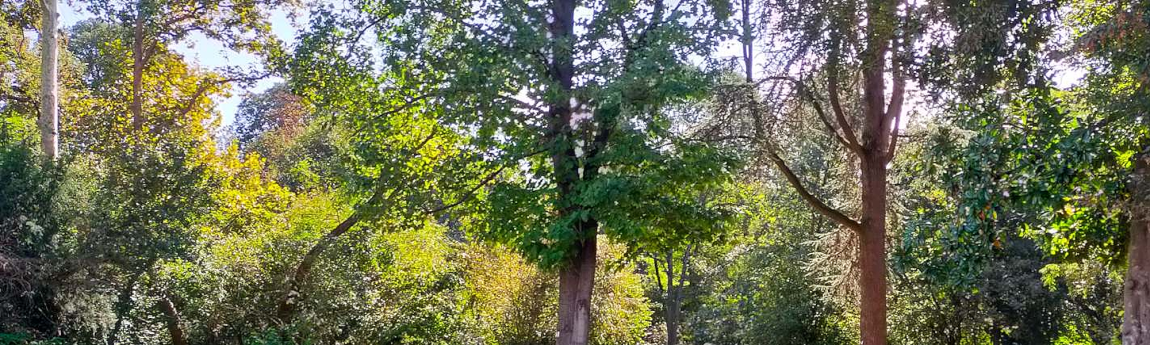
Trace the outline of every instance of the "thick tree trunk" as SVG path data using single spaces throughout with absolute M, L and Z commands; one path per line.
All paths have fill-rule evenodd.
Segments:
M 590 235 L 578 248 L 578 253 L 568 266 L 560 272 L 559 291 L 559 331 L 557 345 L 585 345 L 589 343 L 591 298 L 592 294 L 596 264 L 596 253 L 597 247 L 595 235 Z
M 1135 159 L 1132 186 L 1132 197 L 1129 228 L 1128 259 L 1128 271 L 1123 291 L 1124 305 L 1124 315 L 1121 330 L 1121 337 L 1123 345 L 1150 345 L 1150 232 L 1147 208 L 1150 204 L 1146 202 L 1150 195 L 1150 155 L 1142 154 Z
M 861 165 L 863 215 L 861 221 L 862 229 L 859 233 L 859 251 L 861 306 L 861 343 L 866 345 L 885 344 L 887 332 L 886 325 L 886 267 L 885 238 L 886 176 L 885 157 L 881 154 L 864 154 Z
M 865 345 L 885 345 L 887 341 L 887 311 L 886 294 L 887 290 L 885 241 L 886 229 L 887 185 L 887 165 L 893 158 L 897 137 L 891 132 L 897 130 L 897 120 L 901 112 L 904 83 L 895 58 L 891 59 L 893 86 L 889 105 L 886 99 L 886 69 L 887 53 L 896 40 L 894 34 L 896 1 L 890 0 L 868 2 L 867 12 L 866 47 L 862 54 L 862 61 L 864 116 L 858 154 L 859 160 L 862 210 L 859 235 L 860 297 L 860 331 L 861 343 Z
M 41 147 L 46 156 L 54 160 L 58 155 L 58 91 L 57 87 L 58 71 L 58 55 L 57 24 L 58 13 L 56 0 L 43 0 L 44 10 L 41 31 L 41 92 L 40 117 L 38 123 L 41 134 Z
M 574 12 L 576 4 L 575 0 L 551 0 L 551 20 L 548 26 L 551 39 L 551 55 L 548 78 L 557 84 L 562 96 L 553 100 L 548 109 L 549 128 L 545 138 L 549 141 L 554 180 L 559 190 L 559 199 L 568 205 L 562 206 L 560 218 L 573 214 L 579 208 L 571 200 L 575 183 L 581 179 L 591 179 L 598 173 L 597 168 L 592 166 L 584 167 L 584 176 L 580 176 L 572 129 L 572 111 L 569 99 L 573 87 L 574 67 Z M 558 332 L 557 345 L 584 345 L 588 343 L 591 325 L 590 318 L 591 298 L 596 266 L 596 237 L 598 225 L 594 219 L 574 223 L 576 235 L 583 240 L 576 245 L 574 256 L 560 271 L 559 288 Z

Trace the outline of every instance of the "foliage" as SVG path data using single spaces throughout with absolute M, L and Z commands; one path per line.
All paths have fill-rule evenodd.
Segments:
M 584 239 L 599 242 L 591 311 L 591 344 L 603 345 L 664 343 L 670 267 L 680 275 L 682 340 L 690 344 L 855 343 L 858 263 L 852 236 L 812 211 L 782 177 L 753 162 L 763 152 L 747 138 L 760 129 L 738 117 L 750 107 L 772 111 L 767 135 L 809 193 L 846 213 L 857 208 L 856 161 L 840 150 L 808 102 L 790 108 L 788 99 L 747 98 L 748 83 L 727 71 L 733 14 L 753 11 L 754 53 L 768 55 L 761 71 L 802 74 L 817 102 L 831 93 L 818 85 L 835 75 L 852 88 L 865 59 L 856 3 L 838 1 L 750 2 L 741 10 L 724 1 L 578 1 L 571 40 L 554 37 L 551 2 L 439 0 L 352 1 L 342 5 L 313 4 L 295 45 L 285 48 L 270 34 L 269 13 L 296 1 L 90 0 L 69 5 L 90 9 L 91 16 L 64 30 L 61 55 L 61 158 L 48 162 L 37 150 L 38 2 L 0 1 L 0 344 L 541 344 L 555 341 L 559 274 Z M 908 64 L 922 121 L 903 126 L 900 153 L 890 165 L 890 341 L 909 344 L 1114 344 L 1120 320 L 1127 223 L 1140 196 L 1130 191 L 1132 159 L 1146 153 L 1150 137 L 1147 95 L 1148 3 L 1141 1 L 927 1 L 899 7 L 887 28 L 913 48 L 891 57 Z M 257 65 L 210 70 L 173 48 L 202 39 L 260 57 Z M 285 81 L 263 92 L 244 92 L 235 123 L 223 125 L 218 101 L 271 72 Z M 1045 67 L 1065 64 L 1086 73 L 1074 86 L 1054 88 Z M 841 102 L 852 124 L 862 100 L 845 91 Z M 285 295 L 298 298 L 298 313 L 289 319 L 278 314 Z M 556 75 L 557 61 L 572 63 L 570 85 Z M 315 256 L 309 278 L 292 280 L 308 256 Z M 816 67 L 836 48 L 842 65 Z M 572 119 L 555 118 L 565 108 Z

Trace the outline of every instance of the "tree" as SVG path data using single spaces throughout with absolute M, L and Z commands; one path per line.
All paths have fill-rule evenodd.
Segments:
M 861 331 L 863 344 L 885 344 L 887 339 L 886 283 L 887 167 L 896 152 L 899 126 L 906 90 L 907 56 L 913 37 L 903 23 L 911 11 L 900 14 L 898 2 L 892 0 L 842 4 L 818 3 L 824 12 L 816 14 L 799 8 L 810 4 L 769 4 L 782 16 L 777 30 L 783 35 L 800 35 L 790 59 L 781 64 L 780 73 L 789 73 L 792 63 L 808 58 L 811 49 L 826 53 L 821 68 L 824 74 L 830 113 L 825 112 L 822 102 L 806 80 L 784 74 L 755 80 L 752 73 L 756 67 L 753 56 L 756 32 L 752 30 L 751 5 L 744 5 L 742 41 L 744 56 L 745 79 L 752 87 L 751 100 L 745 104 L 753 121 L 752 141 L 764 148 L 766 155 L 803 199 L 820 214 L 855 232 L 858 237 Z M 809 192 L 798 175 L 792 171 L 769 136 L 771 121 L 776 121 L 771 111 L 785 105 L 763 106 L 758 103 L 758 85 L 769 82 L 789 84 L 772 90 L 790 90 L 815 110 L 826 131 L 858 160 L 861 211 L 857 219 L 831 206 Z M 858 107 L 844 106 L 843 99 L 855 100 L 855 90 L 846 87 L 840 76 L 845 70 L 850 77 L 856 70 L 861 77 L 861 95 Z M 887 98 L 887 84 L 892 87 Z M 811 34 L 823 31 L 828 34 Z
M 1022 234 L 1036 239 L 1055 259 L 1072 262 L 1092 259 L 1111 266 L 1124 256 L 1127 260 L 1126 303 L 1123 325 L 1123 343 L 1141 343 L 1150 335 L 1137 333 L 1150 317 L 1150 313 L 1142 313 L 1146 291 L 1137 292 L 1148 260 L 1141 255 L 1146 247 L 1144 205 L 1144 168 L 1147 143 L 1145 116 L 1147 70 L 1141 57 L 1150 47 L 1144 33 L 1147 21 L 1146 2 L 1077 2 L 1036 4 L 995 4 L 992 12 L 1028 19 L 1028 26 L 973 21 L 960 32 L 974 32 L 960 37 L 986 37 L 976 31 L 990 27 L 1011 28 L 1012 36 L 986 41 L 986 45 L 969 45 L 962 64 L 945 73 L 927 68 L 927 81 L 939 76 L 944 85 L 958 76 L 974 76 L 973 83 L 942 86 L 960 95 L 954 118 L 959 127 L 977 133 L 966 145 L 967 170 L 980 173 L 954 176 L 971 184 L 980 179 L 990 197 L 977 198 L 970 207 L 1002 205 L 1009 213 L 1023 216 Z M 1088 72 L 1080 85 L 1062 91 L 1050 84 L 1045 66 L 1055 59 L 1070 55 L 1074 64 Z M 1061 9 L 1070 15 L 1065 23 L 1074 33 L 1068 43 L 1051 39 L 1052 26 L 1060 24 L 1045 14 Z M 946 8 L 960 14 L 986 10 L 970 3 Z
M 705 76 L 686 62 L 689 53 L 709 51 L 716 24 L 709 2 L 684 1 L 672 9 L 659 0 L 649 6 L 607 1 L 581 4 L 573 0 L 556 0 L 541 4 L 509 2 L 494 4 L 466 1 L 422 1 L 402 3 L 366 3 L 358 7 L 364 16 L 355 22 L 361 30 L 342 33 L 356 39 L 369 32 L 376 33 L 386 71 L 405 82 L 384 89 L 395 96 L 393 104 L 443 111 L 442 123 L 469 129 L 476 134 L 471 145 L 492 160 L 519 168 L 519 178 L 499 181 L 487 199 L 491 206 L 489 238 L 512 244 L 533 261 L 559 271 L 558 344 L 587 344 L 591 325 L 591 301 L 595 275 L 597 238 L 600 231 L 628 245 L 645 239 L 643 219 L 632 213 L 645 204 L 665 210 L 688 210 L 681 198 L 659 198 L 654 189 L 659 183 L 682 183 L 692 189 L 721 178 L 727 164 L 706 146 L 677 142 L 667 131 L 662 108 L 705 92 Z M 592 12 L 584 19 L 576 14 L 579 7 Z M 656 180 L 656 174 L 671 176 L 674 180 Z
M 1126 249 L 1127 261 L 1127 274 L 1123 292 L 1124 310 L 1121 338 L 1124 344 L 1150 344 L 1150 253 L 1150 180 L 1150 133 L 1146 130 L 1150 125 L 1150 119 L 1145 110 L 1150 102 L 1150 70 L 1144 57 L 1150 50 L 1150 35 L 1146 34 L 1150 21 L 1150 1 L 1102 1 L 1098 2 L 1071 2 L 1074 10 L 1071 23 L 1078 33 L 1074 47 L 1086 60 L 1086 65 L 1090 73 L 1084 86 L 1084 97 L 1089 109 L 1099 113 L 1098 121 L 1085 129 L 1097 133 L 1103 140 L 1087 141 L 1092 137 L 1084 137 L 1083 144 L 1108 145 L 1118 157 L 1103 157 L 1085 168 L 1102 169 L 1113 169 L 1124 172 L 1118 178 L 1126 186 L 1127 237 Z
M 360 41 L 371 26 L 362 23 L 356 13 L 335 13 L 322 9 L 313 13 L 316 19 L 293 53 L 274 60 L 274 66 L 286 75 L 293 94 L 316 111 L 315 117 L 324 130 L 336 133 L 334 146 L 342 166 L 342 192 L 347 193 L 353 201 L 353 210 L 308 248 L 284 278 L 282 292 L 275 313 L 280 325 L 290 325 L 295 319 L 305 298 L 304 289 L 324 253 L 353 230 L 373 227 L 375 231 L 391 232 L 420 226 L 473 200 L 504 170 L 501 165 L 484 162 L 481 153 L 470 150 L 462 129 L 450 125 L 441 104 L 430 99 L 423 79 L 436 77 L 433 73 L 412 69 L 392 70 L 377 66 L 370 50 L 364 49 Z
M 130 95 L 129 111 L 132 117 L 132 125 L 137 130 L 145 128 L 146 94 L 144 76 L 158 54 L 164 54 L 170 46 L 181 42 L 195 32 L 237 51 L 244 51 L 267 55 L 280 54 L 278 40 L 271 34 L 266 13 L 270 8 L 292 2 L 273 0 L 243 1 L 219 0 L 96 0 L 89 3 L 89 10 L 111 23 L 116 23 L 124 29 L 120 31 L 124 42 L 130 42 Z M 201 85 L 206 89 L 238 80 L 204 80 Z M 260 79 L 256 76 L 242 76 L 243 80 Z

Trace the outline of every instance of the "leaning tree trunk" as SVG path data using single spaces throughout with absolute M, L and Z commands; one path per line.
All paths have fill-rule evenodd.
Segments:
M 167 328 L 172 341 L 173 345 L 187 345 L 188 343 L 185 331 L 182 326 L 182 320 L 174 304 L 171 299 L 166 297 L 157 302 L 157 305 L 165 316 Z
M 295 270 L 285 279 L 286 289 L 276 308 L 276 319 L 282 324 L 290 324 L 298 310 L 303 298 L 303 284 L 307 282 L 312 270 L 323 252 L 336 242 L 338 238 L 347 232 L 360 221 L 360 214 L 355 212 L 339 224 L 310 248 L 297 265 Z
M 1123 345 L 1150 345 L 1150 235 L 1148 225 L 1150 214 L 1147 209 L 1150 205 L 1147 201 L 1150 196 L 1150 154 L 1142 153 L 1135 159 L 1133 175 L 1128 249 L 1128 271 L 1123 291 L 1124 305 L 1124 314 L 1121 332 L 1121 337 Z
M 56 159 L 58 155 L 58 91 L 57 87 L 58 71 L 58 56 L 57 23 L 58 13 L 56 0 L 43 0 L 44 10 L 41 31 L 41 92 L 40 117 L 38 123 L 41 134 L 41 146 L 45 155 L 51 159 Z

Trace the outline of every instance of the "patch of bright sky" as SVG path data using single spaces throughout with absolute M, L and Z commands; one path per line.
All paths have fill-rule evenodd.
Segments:
M 261 62 L 255 55 L 231 50 L 219 42 L 207 38 L 201 34 L 195 32 L 181 44 L 176 46 L 175 50 L 200 67 L 210 69 L 218 69 L 226 67 L 238 67 L 248 69 L 260 68 Z M 242 96 L 247 93 L 264 91 L 283 79 L 274 76 L 260 81 L 249 87 L 243 88 L 236 86 L 228 97 L 215 98 L 221 117 L 221 123 L 225 126 L 232 124 Z M 289 46 L 294 45 L 298 32 L 298 23 L 306 23 L 306 17 L 292 18 L 287 11 L 277 9 L 272 11 L 269 19 L 273 34 Z M 66 28 L 94 16 L 80 5 L 67 0 L 59 3 L 61 28 Z

